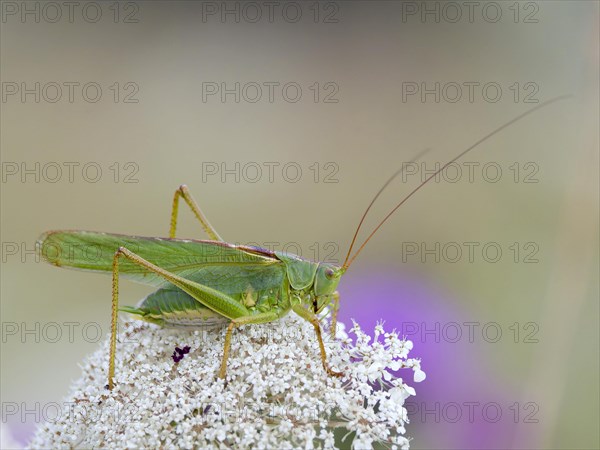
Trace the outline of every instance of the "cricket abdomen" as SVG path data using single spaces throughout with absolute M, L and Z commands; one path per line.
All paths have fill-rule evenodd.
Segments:
M 122 307 L 121 310 L 135 315 L 141 320 L 157 324 L 165 327 L 186 328 L 190 327 L 195 328 L 214 327 L 221 326 L 228 323 L 229 319 L 206 307 L 182 290 L 166 288 L 160 289 L 149 295 L 140 302 L 137 307 Z
M 229 323 L 230 319 L 207 307 L 182 290 L 174 287 L 160 288 L 146 297 L 135 307 L 124 306 L 119 310 L 133 314 L 139 319 L 165 327 L 180 328 L 204 328 L 219 327 Z M 232 296 L 248 309 L 251 315 L 258 314 L 282 307 L 282 288 L 271 288 L 255 292 L 249 284 L 247 290 Z

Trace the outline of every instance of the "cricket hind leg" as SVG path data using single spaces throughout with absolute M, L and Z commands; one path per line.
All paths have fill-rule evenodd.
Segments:
M 124 247 L 120 247 L 114 254 L 112 268 L 112 307 L 111 330 L 109 364 L 108 383 L 108 389 L 112 390 L 114 383 L 117 325 L 119 280 L 119 258 L 124 257 L 151 272 L 153 272 L 161 276 L 190 295 L 205 306 L 210 306 L 216 312 L 231 319 L 234 317 L 245 317 L 249 312 L 246 308 L 240 305 L 232 298 L 215 290 L 178 276 L 159 267 L 142 258 Z
M 321 360 L 324 368 L 328 375 L 333 376 L 339 377 L 343 376 L 343 373 L 332 370 L 329 366 L 327 362 L 327 357 L 325 347 L 323 342 L 320 324 L 316 315 L 312 312 L 300 305 L 294 305 L 293 309 L 299 316 L 308 321 L 313 325 L 317 338 L 319 345 L 321 356 Z
M 200 222 L 204 230 L 212 240 L 219 241 L 223 241 L 223 240 L 209 222 L 208 220 L 202 212 L 199 206 L 193 198 L 187 186 L 183 183 L 175 192 L 173 200 L 169 236 L 171 238 L 175 238 L 179 202 L 179 198 L 182 196 L 194 214 Z

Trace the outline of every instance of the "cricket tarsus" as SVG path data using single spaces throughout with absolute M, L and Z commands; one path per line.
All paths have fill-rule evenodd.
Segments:
M 571 95 L 562 95 L 541 103 L 519 115 L 497 128 L 480 139 L 445 164 L 422 182 L 407 195 L 392 209 L 369 235 L 353 256 L 349 258 L 349 253 L 343 265 L 344 269 L 348 269 L 360 252 L 364 249 L 366 245 L 388 219 L 411 197 L 426 184 L 440 173 L 451 164 L 464 156 L 482 143 L 501 131 L 528 115 L 555 102 L 571 97 Z M 384 189 L 388 185 L 391 179 L 384 185 Z M 353 239 L 351 246 L 355 243 Z M 378 193 L 375 199 L 380 194 Z

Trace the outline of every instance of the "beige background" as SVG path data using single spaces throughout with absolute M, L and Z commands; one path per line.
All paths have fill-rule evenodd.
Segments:
M 303 19 L 290 24 L 277 13 L 273 22 L 208 18 L 204 24 L 199 2 L 137 2 L 136 23 L 115 23 L 110 3 L 102 4 L 103 17 L 96 23 L 87 23 L 76 9 L 74 22 L 2 16 L 1 73 L 2 83 L 96 82 L 104 89 L 100 101 L 87 103 L 76 88 L 73 104 L 64 97 L 56 103 L 11 95 L 2 100 L 1 141 L 3 169 L 37 164 L 94 163 L 104 170 L 98 183 L 86 182 L 78 169 L 71 184 L 65 171 L 56 183 L 9 175 L 1 184 L 2 239 L 1 311 L 3 324 L 98 323 L 106 334 L 110 311 L 110 278 L 49 267 L 13 245 L 31 249 L 38 234 L 47 229 L 87 229 L 144 235 L 166 235 L 172 193 L 179 183 L 187 183 L 222 236 L 233 242 L 296 242 L 305 250 L 312 244 L 339 243 L 338 259 L 343 257 L 358 218 L 384 179 L 419 150 L 431 147 L 427 163 L 444 162 L 498 126 L 533 106 L 513 99 L 512 83 L 535 83 L 540 102 L 564 93 L 574 96 L 534 114 L 482 145 L 467 161 L 499 164 L 506 172 L 499 183 L 476 182 L 432 183 L 409 201 L 372 242 L 346 276 L 362 277 L 381 267 L 414 272 L 458 300 L 456 306 L 469 311 L 469 319 L 504 323 L 535 321 L 541 327 L 539 344 L 487 346 L 481 364 L 501 375 L 513 389 L 506 402 L 535 397 L 543 413 L 539 426 L 514 437 L 515 447 L 598 448 L 598 2 L 537 1 L 536 23 L 514 23 L 511 2 L 498 2 L 504 16 L 494 24 L 475 14 L 473 23 L 404 17 L 400 2 L 355 2 L 338 4 L 337 23 L 313 23 L 311 3 L 301 3 Z M 76 333 L 73 344 L 64 336 L 57 344 L 7 336 L 2 343 L 2 402 L 59 402 L 78 372 L 77 362 L 97 347 Z M 401 262 L 402 242 L 500 242 L 505 250 L 511 242 L 535 242 L 539 248 L 537 265 L 516 264 L 506 257 L 494 265 L 477 258 L 474 263 Z M 497 82 L 504 90 L 497 103 L 484 101 L 477 90 L 475 102 L 420 101 L 417 95 L 402 102 L 402 82 Z M 285 102 L 278 90 L 274 102 L 221 102 L 216 95 L 203 102 L 202 83 L 297 82 L 304 90 L 298 103 Z M 286 182 L 278 171 L 272 184 L 264 175 L 257 183 L 222 181 L 215 176 L 202 181 L 202 163 L 294 162 L 304 169 L 299 183 Z M 367 224 L 371 226 L 418 180 L 397 183 L 384 195 Z M 537 164 L 537 184 L 513 183 L 508 168 L 513 162 Z M 415 447 L 444 447 L 442 436 L 429 436 L 426 427 L 408 427 Z M 313 102 L 311 84 L 336 83 L 338 103 Z M 317 161 L 322 171 L 329 161 L 338 166 L 337 183 L 313 182 L 310 166 Z M 114 102 L 110 86 L 119 82 L 121 95 L 127 82 L 137 85 L 136 103 Z M 124 303 L 134 304 L 148 289 L 128 283 L 122 289 Z M 183 236 L 202 236 L 188 212 L 183 213 L 180 229 Z M 124 183 L 122 176 L 135 166 L 137 183 Z M 22 436 L 32 425 L 10 424 Z M 116 162 L 121 171 L 117 183 L 110 168 Z

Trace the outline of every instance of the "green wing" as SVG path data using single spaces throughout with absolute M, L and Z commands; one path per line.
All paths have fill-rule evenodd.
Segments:
M 263 252 L 247 247 L 241 248 L 234 245 L 216 241 L 189 240 L 133 236 L 84 231 L 52 231 L 42 235 L 38 241 L 38 250 L 46 261 L 57 266 L 108 273 L 112 271 L 113 256 L 121 245 L 150 262 L 172 273 L 240 299 L 249 294 L 258 298 L 269 293 L 274 293 L 282 284 L 285 273 L 285 265 L 275 257 Z M 157 287 L 162 287 L 173 290 L 178 289 L 158 275 L 122 257 L 119 262 L 119 272 L 121 276 L 134 281 Z

